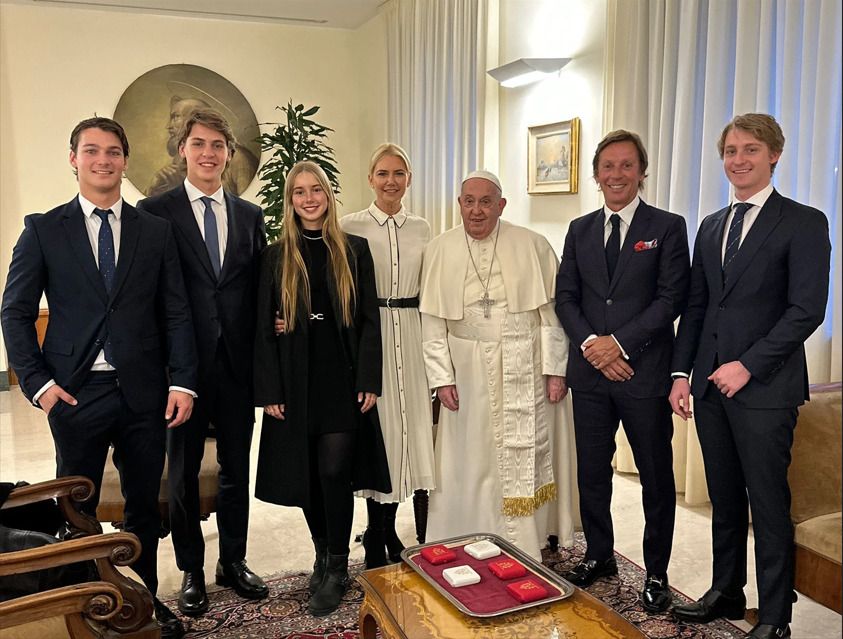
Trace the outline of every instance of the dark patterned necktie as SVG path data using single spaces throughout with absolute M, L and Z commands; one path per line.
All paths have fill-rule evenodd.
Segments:
M 750 203 L 737 203 L 734 208 L 734 215 L 728 231 L 726 246 L 724 254 L 722 269 L 723 273 L 723 281 L 727 281 L 729 269 L 738 253 L 740 247 L 740 243 L 744 218 L 746 213 L 752 206 Z
M 109 215 L 113 211 L 96 208 L 94 212 L 101 220 L 98 236 L 98 265 L 107 293 L 111 293 L 116 268 L 114 238 L 112 229 L 109 222 Z M 105 359 L 109 364 L 114 365 L 110 337 L 106 334 L 104 348 Z
M 605 248 L 605 255 L 609 278 L 610 282 L 612 280 L 618 260 L 620 249 L 620 217 L 616 212 L 609 217 L 612 228 L 607 242 Z
M 221 271 L 221 258 L 220 254 L 218 230 L 216 218 L 212 206 L 212 198 L 205 196 L 200 198 L 205 205 L 204 218 L 204 238 L 208 253 L 215 274 L 218 278 Z

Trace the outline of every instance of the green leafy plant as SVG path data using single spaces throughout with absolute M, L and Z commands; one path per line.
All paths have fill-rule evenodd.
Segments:
M 269 133 L 262 133 L 259 139 L 263 151 L 269 151 L 271 155 L 259 170 L 259 177 L 266 182 L 258 192 L 264 208 L 267 236 L 270 242 L 275 241 L 280 235 L 283 216 L 283 204 L 286 176 L 291 167 L 301 160 L 310 160 L 319 165 L 326 173 L 335 194 L 340 193 L 339 176 L 333 149 L 327 144 L 328 133 L 334 130 L 311 119 L 319 110 L 319 106 L 305 107 L 301 104 L 294 106 L 291 99 L 286 106 L 275 107 L 286 115 L 286 122 L 262 124 L 276 127 Z

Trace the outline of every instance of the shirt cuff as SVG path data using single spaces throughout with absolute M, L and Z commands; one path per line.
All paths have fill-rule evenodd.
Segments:
M 584 351 L 588 343 L 599 336 L 595 335 L 597 334 L 590 334 L 582 343 L 580 346 L 581 351 Z
M 33 405 L 40 408 L 39 399 L 50 387 L 56 385 L 56 381 L 53 379 L 51 379 L 35 393 L 32 401 Z
M 191 395 L 194 399 L 198 397 L 197 393 L 189 389 L 183 387 L 177 386 L 171 386 L 167 389 L 170 391 L 179 391 Z
M 623 357 L 625 360 L 629 360 L 629 356 L 628 355 L 622 346 L 612 333 L 611 336 L 619 348 Z
M 671 375 L 671 379 L 675 380 L 679 378 L 685 378 L 685 379 L 689 378 L 689 374 L 684 372 L 672 372 Z

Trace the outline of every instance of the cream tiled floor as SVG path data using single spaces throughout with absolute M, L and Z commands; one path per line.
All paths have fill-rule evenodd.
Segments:
M 46 418 L 26 401 L 17 388 L 0 393 L 0 479 L 7 481 L 26 480 L 30 483 L 54 477 L 54 451 Z M 307 569 L 312 562 L 312 550 L 303 517 L 298 509 L 278 507 L 252 499 L 248 559 L 251 568 L 261 575 Z M 674 544 L 669 574 L 672 586 L 692 597 L 700 596 L 709 586 L 711 563 L 710 536 L 710 511 L 708 507 L 689 507 L 679 495 Z M 639 564 L 643 564 L 641 541 L 644 523 L 640 500 L 640 486 L 634 476 L 616 475 L 614 483 L 613 512 L 617 551 Z M 794 639 L 841 639 L 841 616 L 800 595 L 795 607 L 792 629 Z M 181 575 L 175 565 L 170 537 L 162 541 L 159 553 L 160 593 L 171 593 L 181 585 Z M 406 544 L 416 543 L 411 503 L 399 506 L 397 522 L 398 532 Z M 214 516 L 203 525 L 206 539 L 206 576 L 211 581 L 217 556 Z M 365 502 L 356 499 L 353 531 L 360 532 L 365 526 Z M 750 558 L 749 581 L 746 591 L 750 606 L 757 605 L 754 564 Z M 362 560 L 363 552 L 360 544 L 352 543 L 351 561 Z M 260 424 L 258 420 L 253 446 L 253 461 L 256 455 Z M 742 622 L 741 627 L 749 630 L 749 625 Z

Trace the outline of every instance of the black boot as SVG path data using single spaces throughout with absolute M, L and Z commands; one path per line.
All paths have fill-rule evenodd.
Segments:
M 427 490 L 422 489 L 414 490 L 413 501 L 413 506 L 417 539 L 419 544 L 424 544 L 426 539 L 426 531 L 428 515 L 428 509 L 429 495 Z
M 381 567 L 387 565 L 384 534 L 384 506 L 370 498 L 366 499 L 368 518 L 368 525 L 363 537 L 363 544 L 365 551 L 365 565 L 367 569 Z
M 340 603 L 348 585 L 348 553 L 336 555 L 329 552 L 327 556 L 326 572 L 324 578 L 316 592 L 311 598 L 309 604 L 309 612 L 314 616 L 325 616 L 336 610 Z
M 405 548 L 397 534 L 395 528 L 396 514 L 398 503 L 388 503 L 382 505 L 384 512 L 384 538 L 389 559 L 392 563 L 397 563 L 401 561 L 400 553 Z
M 309 581 L 309 593 L 314 594 L 320 586 L 326 571 L 327 555 L 327 539 L 313 538 L 315 553 L 315 561 L 313 567 L 313 572 Z

